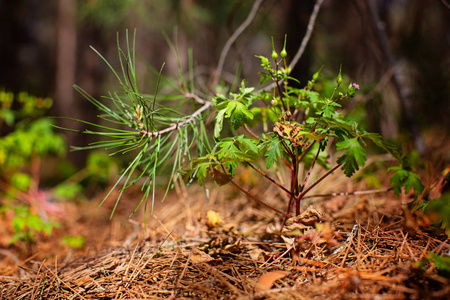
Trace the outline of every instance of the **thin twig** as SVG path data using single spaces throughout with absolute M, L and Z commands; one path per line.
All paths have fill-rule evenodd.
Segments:
M 317 1 L 314 7 L 307 26 L 307 30 L 305 35 L 301 43 L 300 47 L 289 65 L 289 69 L 292 70 L 296 65 L 303 54 L 309 41 L 312 34 L 317 16 L 321 6 L 323 4 L 324 0 L 317 0 Z
M 300 189 L 300 191 L 303 191 L 308 181 L 312 171 L 314 169 L 315 165 L 316 162 L 319 156 L 321 148 L 319 143 L 318 151 L 312 163 L 304 180 Z M 300 202 L 302 198 L 299 197 L 295 200 L 297 201 L 296 206 L 296 215 L 299 215 L 300 213 Z
M 446 0 L 441 0 L 441 3 L 448 9 L 450 9 L 450 4 L 445 1 Z
M 256 15 L 257 11 L 263 0 L 256 0 L 253 5 L 252 9 L 246 19 L 237 29 L 228 40 L 224 46 L 220 55 L 219 61 L 216 69 L 214 77 L 212 86 L 215 86 L 219 82 L 225 61 L 225 59 L 232 45 L 236 40 L 242 33 L 251 23 Z
M 48 267 L 44 266 L 47 270 L 49 272 L 58 280 L 58 284 L 59 282 L 61 283 L 82 299 L 86 299 L 86 298 L 82 296 L 82 295 L 72 288 L 71 287 L 70 285 L 65 282 L 65 281 L 58 277 L 58 275 L 53 272 Z
M 389 191 L 393 189 L 391 188 L 385 188 L 381 189 L 367 190 L 362 191 L 346 192 L 338 192 L 326 194 L 322 194 L 307 196 L 306 196 L 301 199 L 316 198 L 322 198 L 340 196 L 359 195 L 373 194 L 378 193 L 384 193 Z
M 408 127 L 411 132 L 416 149 L 420 154 L 424 154 L 426 152 L 426 148 L 420 127 L 415 116 L 414 108 L 412 102 L 411 92 L 401 80 L 401 75 L 397 67 L 397 60 L 390 46 L 388 38 L 384 29 L 383 23 L 379 17 L 376 3 L 372 0 L 366 0 L 372 24 L 376 34 L 380 48 L 386 59 L 389 68 L 393 68 L 392 82 L 396 90 L 403 108 L 406 122 Z
M 194 121 L 200 115 L 210 107 L 212 106 L 212 102 L 209 102 L 205 101 L 202 107 L 197 110 L 193 113 L 187 118 L 180 122 L 173 124 L 170 126 L 166 128 L 159 131 L 153 131 L 141 130 L 140 133 L 144 136 L 151 137 L 155 136 L 159 136 L 176 130 Z

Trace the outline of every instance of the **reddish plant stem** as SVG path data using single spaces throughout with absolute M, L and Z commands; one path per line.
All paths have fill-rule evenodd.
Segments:
M 248 165 L 257 172 L 263 176 L 274 184 L 285 192 L 289 195 L 292 195 L 292 193 L 279 183 L 269 176 L 264 173 L 264 172 L 260 170 L 256 167 L 250 163 L 248 161 L 247 164 Z
M 304 150 L 303 148 L 303 151 L 299 159 L 299 162 L 301 162 L 306 154 L 307 154 L 309 150 L 316 142 L 314 139 Z
M 246 124 L 243 124 L 243 129 L 251 136 L 259 141 L 260 139 L 259 137 L 250 130 Z
M 297 197 L 300 199 L 302 199 L 304 195 L 305 195 L 313 188 L 324 179 L 337 169 L 342 166 L 342 164 L 338 164 L 335 166 L 320 178 L 317 180 L 310 186 Z
M 263 176 L 270 181 L 287 193 L 288 195 L 292 195 L 292 192 L 291 192 L 284 187 L 279 183 L 269 176 L 259 169 L 249 162 L 247 162 L 245 163 L 261 175 Z M 259 138 L 251 132 L 245 124 L 244 125 L 244 129 L 246 129 L 248 133 L 254 137 L 255 138 L 259 140 Z M 239 149 L 238 144 L 237 146 L 235 142 L 236 147 Z
M 233 180 L 231 178 L 230 183 L 232 184 L 242 192 L 246 195 L 260 204 L 282 215 L 287 218 L 291 218 L 291 216 L 290 215 L 283 212 L 266 203 L 259 199 L 255 196 L 251 194 L 251 193 L 247 191 L 237 183 Z
M 292 210 L 293 206 L 294 200 L 296 200 L 295 194 L 296 196 L 297 192 L 294 188 L 295 186 L 295 179 L 297 172 L 296 164 L 293 164 L 293 168 L 291 168 L 291 191 L 288 205 L 287 210 L 287 214 L 290 214 Z M 283 225 L 286 220 L 286 218 L 283 223 Z
M 299 162 L 297 159 L 297 157 L 294 157 L 294 171 L 293 175 L 292 188 L 291 188 L 293 195 L 296 195 L 299 193 L 299 189 L 298 188 L 299 184 L 298 183 Z M 300 214 L 300 208 L 298 204 L 296 207 L 296 216 Z M 296 204 L 299 203 L 299 199 L 294 196 L 293 199 L 293 201 L 294 199 Z
M 281 161 L 282 159 L 283 161 L 286 165 L 292 172 L 293 168 L 285 158 L 281 157 Z
M 280 139 L 282 145 L 286 152 L 288 156 L 292 158 L 293 156 L 294 158 L 294 154 L 291 150 L 287 145 L 285 142 L 283 137 L 279 136 L 278 136 Z
M 317 160 L 320 153 L 320 143 L 318 149 L 318 150 L 314 159 L 303 182 L 301 188 L 298 190 L 303 191 L 306 185 L 311 174 L 312 170 L 315 166 L 315 164 Z M 301 198 L 299 197 L 297 198 L 296 199 L 296 215 L 299 215 L 300 213 L 300 206 Z M 313 144 L 312 142 L 311 144 Z

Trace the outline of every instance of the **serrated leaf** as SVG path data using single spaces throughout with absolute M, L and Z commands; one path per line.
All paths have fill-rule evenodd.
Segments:
M 333 118 L 323 117 L 313 121 L 317 121 L 318 124 L 327 126 L 332 127 L 336 129 L 339 129 L 347 133 L 347 135 L 355 136 L 357 134 L 356 133 L 350 122 L 351 121 L 346 121 L 339 118 Z
M 393 187 L 394 192 L 397 198 L 400 195 L 402 187 L 405 187 L 405 193 L 409 193 L 414 187 L 414 199 L 416 200 L 419 194 L 423 192 L 424 186 L 418 174 L 406 170 L 400 167 L 392 167 L 387 170 L 397 172 L 390 178 L 390 183 Z
M 216 106 L 224 102 L 228 101 L 227 97 L 226 96 L 221 94 L 217 94 L 216 96 L 212 98 L 212 103 Z
M 226 116 L 227 118 L 231 117 L 231 119 L 230 119 L 234 129 L 237 129 L 241 127 L 247 120 L 248 119 L 253 119 L 253 115 L 250 110 L 247 109 L 245 105 L 239 102 L 231 101 L 230 102 L 228 106 Z
M 260 75 L 260 83 L 261 85 L 272 79 L 271 75 L 267 73 L 261 73 L 263 72 L 259 73 Z
M 401 161 L 402 157 L 402 155 L 398 149 L 394 144 L 387 142 L 383 140 L 381 135 L 380 134 L 372 133 L 368 133 L 363 135 L 363 137 L 369 139 L 379 147 L 391 154 L 393 157 L 399 161 Z
M 214 137 L 215 139 L 219 139 L 223 126 L 223 122 L 226 111 L 225 109 L 218 111 L 216 118 L 214 130 Z
M 281 142 L 278 138 L 274 137 L 269 140 L 267 147 L 269 147 L 268 148 L 265 154 L 266 158 L 266 168 L 269 169 L 272 167 L 276 160 L 277 161 L 282 155 L 282 149 Z
M 255 88 L 254 87 L 246 88 L 245 85 L 245 81 L 244 79 L 241 83 L 240 94 L 241 92 L 241 97 L 245 97 L 252 93 L 253 92 Z
M 321 113 L 319 114 L 323 114 L 324 117 L 328 117 L 329 118 L 333 117 L 336 113 L 336 110 L 331 106 L 328 105 L 324 106 Z
M 337 150 L 341 150 L 346 149 L 345 154 L 338 158 L 337 162 L 343 165 L 342 169 L 343 169 L 346 176 L 351 177 L 359 168 L 365 166 L 366 156 L 366 151 L 362 147 L 359 142 L 358 138 L 351 138 L 353 139 L 348 139 L 340 142 L 336 144 Z
M 313 103 L 317 102 L 319 99 L 320 94 L 318 92 L 307 90 L 301 90 L 301 94 L 304 95 Z

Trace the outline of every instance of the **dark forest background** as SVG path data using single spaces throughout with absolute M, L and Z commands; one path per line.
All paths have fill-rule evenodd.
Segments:
M 144 0 L 0 0 L 0 89 L 16 93 L 24 91 L 37 96 L 52 97 L 55 103 L 50 114 L 54 116 L 66 116 L 93 121 L 96 115 L 95 108 L 74 91 L 72 85 L 77 84 L 98 99 L 118 85 L 108 67 L 88 46 L 93 46 L 113 64 L 117 65 L 117 32 L 122 42 L 127 29 L 137 32 L 136 47 L 141 59 L 158 69 L 165 62 L 164 74 L 176 74 L 176 61 L 163 35 L 167 34 L 172 41 L 177 40 L 181 62 L 186 66 L 188 48 L 193 49 L 197 75 L 207 77 L 213 73 L 223 46 L 227 40 L 248 15 L 254 1 Z M 379 132 L 388 139 L 396 139 L 425 155 L 431 139 L 445 139 L 449 129 L 450 97 L 450 6 L 445 0 L 326 0 L 320 11 L 312 37 L 304 55 L 292 73 L 304 84 L 323 64 L 324 76 L 335 77 L 342 63 L 344 75 L 361 85 L 362 91 L 353 104 L 366 121 L 369 130 Z M 242 66 L 242 77 L 254 83 L 258 83 L 259 61 L 253 55 L 271 55 L 271 36 L 280 50 L 286 33 L 288 37 L 288 54 L 295 54 L 306 31 L 306 27 L 315 2 L 311 0 L 264 0 L 254 21 L 233 46 L 226 63 L 224 76 L 233 76 Z M 138 71 L 144 90 L 154 90 L 154 81 L 143 64 Z M 88 137 L 82 134 L 66 133 L 69 145 L 87 145 Z M 71 154 L 73 162 L 82 163 L 85 153 Z M 82 125 L 62 122 L 62 126 L 76 127 Z M 8 128 L 2 128 L 2 134 L 7 133 Z

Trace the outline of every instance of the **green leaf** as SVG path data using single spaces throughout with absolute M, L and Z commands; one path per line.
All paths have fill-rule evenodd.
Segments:
M 11 185 L 15 188 L 20 191 L 27 191 L 32 181 L 32 179 L 30 175 L 24 173 L 18 172 L 16 173 L 14 173 L 11 178 Z
M 266 73 L 259 73 L 260 75 L 260 83 L 261 85 L 268 81 L 269 81 L 273 78 L 272 77 L 270 74 Z
M 223 126 L 223 122 L 226 111 L 226 109 L 223 109 L 218 112 L 216 117 L 214 131 L 214 137 L 216 140 L 220 138 L 220 136 Z
M 216 106 L 217 106 L 224 102 L 227 102 L 228 100 L 226 96 L 222 94 L 217 94 L 216 96 L 212 98 L 212 103 Z
M 240 96 L 241 98 L 245 98 L 251 95 L 251 94 L 255 89 L 254 87 L 246 88 L 245 85 L 245 81 L 244 79 L 241 83 L 241 86 L 239 90 L 240 92 Z
M 243 146 L 248 149 L 248 151 L 244 149 L 241 148 L 242 151 L 243 149 L 246 154 L 249 151 L 255 153 L 253 154 L 258 154 L 259 150 L 258 149 L 257 143 L 258 145 L 258 140 L 251 138 L 249 138 L 243 135 L 241 135 L 236 137 L 235 136 L 235 140 L 238 144 Z
M 331 118 L 336 114 L 336 110 L 330 105 L 327 105 L 322 108 L 322 112 L 320 112 L 320 115 L 324 114 L 322 115 L 325 117 Z
M 357 134 L 354 129 L 354 126 L 348 121 L 343 120 L 339 118 L 335 118 L 321 117 L 323 118 L 316 119 L 317 123 L 321 125 L 325 125 L 326 126 L 331 127 L 335 130 L 338 129 L 346 133 L 347 136 L 356 136 Z
M 82 192 L 83 188 L 80 184 L 74 183 L 61 183 L 54 188 L 54 195 L 57 199 L 62 200 L 73 200 Z
M 393 157 L 399 161 L 401 161 L 402 157 L 402 155 L 398 149 L 393 143 L 387 142 L 383 140 L 381 135 L 376 133 L 367 133 L 362 136 L 364 137 L 362 138 L 369 139 L 379 147 L 384 150 L 391 154 Z
M 444 193 L 441 197 L 435 200 L 425 203 L 429 205 L 427 205 L 425 211 L 426 214 L 434 214 L 438 217 L 436 221 L 439 222 L 444 229 L 448 237 L 450 237 L 450 193 Z
M 450 278 L 450 256 L 441 256 L 436 254 L 432 252 L 429 252 L 429 259 L 433 261 L 434 262 L 434 266 L 438 269 L 438 274 L 443 277 Z
M 405 193 L 409 193 L 414 187 L 414 199 L 417 200 L 419 194 L 423 192 L 424 186 L 421 180 L 419 175 L 413 172 L 406 170 L 401 167 L 392 167 L 387 170 L 390 171 L 395 171 L 395 174 L 390 178 L 390 183 L 393 187 L 394 192 L 397 198 L 400 195 L 402 187 L 405 187 Z
M 281 141 L 276 136 L 272 135 L 271 136 L 266 145 L 267 145 L 267 150 L 265 154 L 266 158 L 265 160 L 267 169 L 270 169 L 273 165 L 282 155 L 282 148 Z
M 358 138 L 347 139 L 336 144 L 337 150 L 341 150 L 346 149 L 345 154 L 338 158 L 337 162 L 343 165 L 342 169 L 343 169 L 346 176 L 351 177 L 359 168 L 365 166 L 366 156 L 366 152 L 360 144 Z
M 31 228 L 39 232 L 39 231 L 43 230 L 43 221 L 36 215 L 30 213 L 27 218 L 26 221 L 26 223 L 27 227 Z
M 17 216 L 12 220 L 11 224 L 13 228 L 15 233 L 19 233 L 20 232 L 25 228 L 26 222 L 26 216 Z
M 8 109 L 0 109 L 0 120 L 4 121 L 8 126 L 13 126 L 15 119 L 15 117 L 14 112 Z
M 63 237 L 62 242 L 64 244 L 70 247 L 70 248 L 74 248 L 78 249 L 83 247 L 85 242 L 85 238 L 82 236 L 71 236 L 67 235 Z
M 303 89 L 299 91 L 302 96 L 307 98 L 309 99 L 311 103 L 316 103 L 319 99 L 320 94 L 317 92 Z
M 271 66 L 271 64 L 268 58 L 267 58 L 263 56 L 259 56 L 257 55 L 255 56 L 261 60 L 261 66 L 265 69 L 269 71 L 274 72 L 274 71 Z

